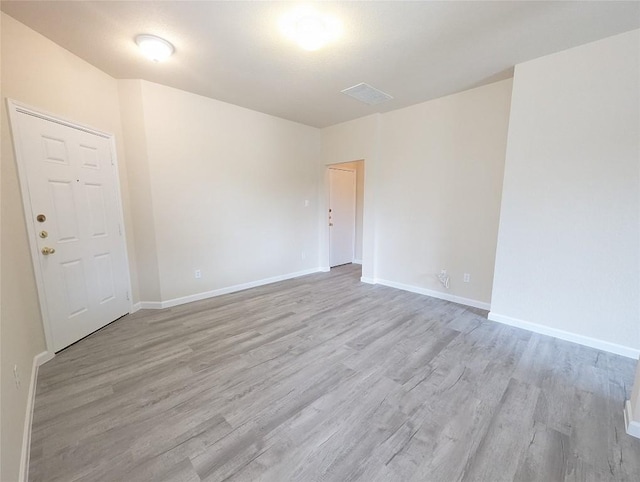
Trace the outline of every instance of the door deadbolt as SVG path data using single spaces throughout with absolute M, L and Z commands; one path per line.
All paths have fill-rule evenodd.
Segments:
M 36 218 L 37 221 L 41 223 L 46 221 L 46 216 L 43 214 L 38 214 Z
M 39 236 L 42 238 L 47 238 L 48 236 L 48 232 L 43 230 L 43 232 L 42 230 L 39 234 Z
M 55 253 L 55 249 L 53 248 L 47 247 L 43 247 L 42 250 L 42 254 L 45 255 L 50 255 Z

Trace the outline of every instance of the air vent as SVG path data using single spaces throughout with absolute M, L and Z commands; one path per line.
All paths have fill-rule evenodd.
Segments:
M 361 83 L 341 91 L 343 93 L 369 105 L 374 105 L 393 99 L 391 95 L 385 93 L 365 83 Z

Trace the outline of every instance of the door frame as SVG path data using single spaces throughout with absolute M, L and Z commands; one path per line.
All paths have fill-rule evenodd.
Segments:
M 326 228 L 328 239 L 328 259 L 329 269 L 331 269 L 331 251 L 332 245 L 331 236 L 331 232 L 329 224 L 329 215 L 328 210 L 331 206 L 331 178 L 329 172 L 330 169 L 352 172 L 354 173 L 353 187 L 354 215 L 352 238 L 353 240 L 352 247 L 351 264 L 355 259 L 355 251 L 357 228 L 356 230 L 357 218 L 357 170 L 352 168 L 339 167 L 341 163 L 328 165 L 327 168 L 328 186 L 327 207 L 325 211 L 327 218 Z
M 126 279 L 128 299 L 130 305 L 129 313 L 133 312 L 133 305 L 131 283 L 131 276 L 126 232 L 125 228 L 116 144 L 114 135 L 74 121 L 41 110 L 11 99 L 6 99 L 14 153 L 17 167 L 25 221 L 29 243 L 41 314 L 47 349 L 50 354 L 54 355 L 52 330 L 46 298 L 44 278 L 41 267 L 37 241 L 37 235 L 32 218 L 33 214 L 27 176 L 27 169 L 21 145 L 15 140 L 20 138 L 20 128 L 16 118 L 20 114 L 27 114 L 48 121 L 96 135 L 109 140 L 112 160 L 114 167 L 113 173 L 115 182 L 118 222 L 121 226 L 127 275 Z

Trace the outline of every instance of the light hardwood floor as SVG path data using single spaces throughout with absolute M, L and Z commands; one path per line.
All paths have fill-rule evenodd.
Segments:
M 640 441 L 624 434 L 622 409 L 632 381 L 635 361 L 488 321 L 486 312 L 407 292 L 359 283 L 359 267 L 346 265 L 330 271 L 161 311 L 142 311 L 126 317 L 64 351 L 40 369 L 34 413 L 30 471 L 30 481 L 353 481 L 575 481 L 640 480 Z

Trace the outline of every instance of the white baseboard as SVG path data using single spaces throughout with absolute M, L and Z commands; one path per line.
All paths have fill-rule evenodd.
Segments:
M 625 404 L 624 412 L 624 416 L 626 431 L 629 435 L 640 439 L 640 422 L 633 419 L 632 412 L 631 403 L 627 400 Z
M 299 277 L 319 272 L 325 271 L 324 268 L 314 268 L 306 270 L 281 275 L 259 280 L 227 287 L 219 289 L 172 299 L 160 302 L 147 302 L 143 301 L 139 303 L 142 309 L 164 309 L 192 302 L 197 301 L 232 293 L 277 282 Z
M 569 332 L 539 324 L 502 315 L 490 311 L 488 318 L 490 320 L 527 330 L 533 332 L 553 337 L 593 348 L 638 360 L 640 354 L 640 350 L 625 346 Z
M 452 302 L 486 310 L 490 310 L 490 304 L 488 303 L 472 299 L 462 297 L 428 289 L 377 278 L 366 278 L 362 277 L 360 281 L 371 284 L 378 284 L 398 289 L 428 296 Z
M 351 262 L 354 264 L 362 265 L 362 259 L 355 259 Z
M 330 267 L 322 267 L 318 268 L 318 271 L 321 272 L 330 272 Z
M 19 474 L 19 481 L 24 482 L 28 482 L 28 473 L 30 454 L 31 431 L 35 398 L 37 378 L 38 369 L 42 365 L 53 358 L 56 354 L 45 351 L 35 356 L 33 361 L 28 395 L 23 433 L 23 438 Z
M 142 303 L 140 302 L 138 302 L 133 304 L 132 305 L 130 313 L 131 314 L 132 314 L 142 309 Z

